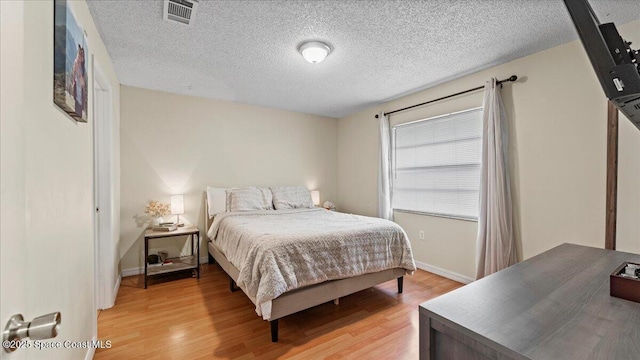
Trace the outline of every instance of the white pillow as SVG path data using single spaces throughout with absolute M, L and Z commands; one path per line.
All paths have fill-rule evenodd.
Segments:
M 207 192 L 208 214 L 210 219 L 216 215 L 227 211 L 226 204 L 226 189 L 207 186 Z
M 226 201 L 225 203 L 226 207 L 226 211 L 229 212 L 231 207 L 231 190 L 236 190 L 241 188 L 233 187 L 235 188 L 229 188 L 225 189 L 226 191 Z
M 309 190 L 303 186 L 281 186 L 270 188 L 273 195 L 273 203 L 276 210 L 283 209 L 310 208 L 314 208 L 314 204 Z
M 272 196 L 271 191 L 267 188 L 248 187 L 246 188 L 226 190 L 230 200 L 230 206 L 228 210 L 232 212 L 259 210 L 273 210 Z

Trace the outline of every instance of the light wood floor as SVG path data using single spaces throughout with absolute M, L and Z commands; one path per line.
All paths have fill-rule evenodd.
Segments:
M 200 279 L 185 277 L 172 281 L 152 282 L 146 290 L 142 288 L 142 276 L 127 277 L 123 279 L 114 307 L 100 312 L 98 320 L 98 335 L 100 340 L 112 340 L 112 349 L 97 349 L 95 359 L 196 359 L 219 358 L 261 359 L 282 358 L 307 359 L 329 358 L 380 359 L 418 359 L 418 304 L 462 286 L 460 283 L 420 270 L 413 276 L 405 276 L 403 294 L 397 294 L 397 281 L 391 281 L 340 299 L 339 306 L 330 302 L 280 319 L 279 343 L 270 342 L 269 324 L 255 314 L 253 305 L 242 291 L 230 292 L 228 278 L 218 266 L 206 264 L 203 268 Z

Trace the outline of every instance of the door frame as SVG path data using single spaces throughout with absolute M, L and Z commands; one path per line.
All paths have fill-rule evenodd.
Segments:
M 115 274 L 116 258 L 115 240 L 114 195 L 113 162 L 113 116 L 112 112 L 113 98 L 113 92 L 110 84 L 95 57 L 93 57 L 93 128 L 94 184 L 94 271 L 95 277 L 94 288 L 95 294 L 94 299 L 95 311 L 112 307 L 114 303 L 118 285 Z M 97 317 L 96 319 L 96 335 L 97 333 Z

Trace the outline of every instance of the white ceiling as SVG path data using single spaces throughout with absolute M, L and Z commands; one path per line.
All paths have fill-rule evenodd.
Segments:
M 577 36 L 562 0 L 476 0 L 376 1 L 349 0 L 329 1 L 201 1 L 193 26 L 162 20 L 163 0 L 89 0 L 89 8 L 114 64 L 119 81 L 124 85 L 265 106 L 333 117 L 341 117 L 370 106 L 576 39 Z M 640 0 L 589 0 L 602 23 L 614 21 L 617 25 L 640 18 Z M 296 50 L 301 42 L 311 39 L 327 42 L 334 49 L 324 62 L 314 65 L 306 62 Z

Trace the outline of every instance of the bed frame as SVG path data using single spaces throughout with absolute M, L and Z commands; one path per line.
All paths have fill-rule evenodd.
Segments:
M 269 319 L 271 331 L 271 342 L 278 342 L 278 319 L 283 317 L 324 303 L 333 300 L 336 304 L 340 298 L 397 278 L 398 293 L 403 293 L 403 276 L 405 272 L 405 268 L 394 268 L 378 272 L 337 280 L 333 280 L 289 291 L 272 300 L 271 318 Z M 235 291 L 240 288 L 235 286 L 239 275 L 239 270 L 228 261 L 226 257 L 206 234 L 213 221 L 208 217 L 208 206 L 205 195 L 205 235 L 208 241 L 208 254 L 210 264 L 218 263 L 223 270 L 228 274 L 230 282 L 230 291 Z M 256 300 L 245 293 L 250 300 L 255 304 Z

